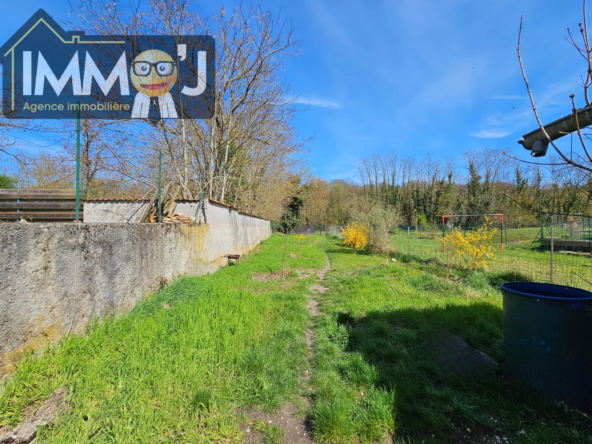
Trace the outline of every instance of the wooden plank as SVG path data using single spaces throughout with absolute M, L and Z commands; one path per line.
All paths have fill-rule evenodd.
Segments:
M 16 200 L 18 199 L 23 200 L 44 199 L 57 200 L 75 200 L 76 196 L 75 191 L 71 190 L 0 190 L 0 200 Z
M 4 189 L 0 189 L 0 194 L 4 193 L 8 194 L 9 193 L 20 193 L 37 192 L 47 194 L 54 194 L 75 193 L 75 189 L 45 189 L 33 188 L 19 189 L 15 188 L 11 189 L 7 188 L 2 188 Z
M 16 220 L 20 219 L 33 220 L 68 220 L 73 221 L 75 218 L 75 212 L 23 212 L 19 213 L 0 213 L 0 220 Z
M 0 210 L 11 210 L 16 211 L 17 209 L 24 210 L 71 210 L 75 209 L 76 203 L 75 201 L 25 201 L 18 203 L 16 202 L 0 201 Z
M 155 190 L 154 196 L 153 196 L 144 212 L 139 221 L 139 223 L 147 223 L 147 221 L 154 205 L 156 209 L 156 216 L 158 213 L 158 190 Z M 161 190 L 161 199 L 164 199 L 169 190 L 170 184 L 167 184 L 163 190 Z M 162 206 L 162 201 L 161 204 Z
M 16 202 L 18 200 L 22 201 L 29 200 L 75 200 L 75 195 L 66 194 L 60 195 L 54 195 L 50 197 L 49 196 L 36 193 L 24 193 L 17 196 L 13 195 L 12 196 L 0 195 L 0 200 L 5 201 L 12 201 Z

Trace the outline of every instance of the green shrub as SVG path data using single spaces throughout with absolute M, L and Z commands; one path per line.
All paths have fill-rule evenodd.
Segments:
M 0 174 L 0 189 L 11 189 L 16 187 L 16 182 L 11 178 L 4 174 Z

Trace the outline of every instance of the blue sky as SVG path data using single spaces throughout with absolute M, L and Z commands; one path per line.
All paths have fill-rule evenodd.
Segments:
M 302 111 L 298 113 L 296 127 L 302 137 L 316 136 L 309 146 L 307 160 L 314 173 L 326 179 L 355 178 L 355 165 L 358 158 L 397 151 L 400 156 L 421 157 L 429 153 L 442 157 L 459 157 L 465 151 L 484 148 L 512 148 L 519 157 L 529 160 L 528 153 L 516 143 L 520 136 L 536 127 L 518 64 L 516 49 L 520 16 L 524 15 L 522 54 L 541 117 L 546 123 L 570 112 L 570 93 L 575 92 L 578 106 L 583 106 L 583 90 L 576 83 L 586 67 L 585 62 L 565 40 L 568 27 L 575 31 L 581 19 L 581 0 L 496 0 L 492 1 L 454 0 L 260 0 L 261 7 L 274 11 L 292 23 L 301 46 L 301 55 L 288 61 L 284 75 L 294 94 L 300 96 Z M 20 0 L 4 4 L 0 22 L 0 42 L 4 42 L 39 8 L 43 8 L 58 21 L 70 20 L 67 13 L 79 0 Z M 202 17 L 217 13 L 221 4 L 228 11 L 239 1 L 197 1 L 193 7 Z M 561 145 L 570 144 L 567 137 Z

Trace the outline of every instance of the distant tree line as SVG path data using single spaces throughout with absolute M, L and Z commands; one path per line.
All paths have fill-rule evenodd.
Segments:
M 442 214 L 475 214 L 502 213 L 510 226 L 539 226 L 542 213 L 591 214 L 592 180 L 589 173 L 572 168 L 557 168 L 529 164 L 517 161 L 500 150 L 486 149 L 464 153 L 461 161 L 443 160 L 431 155 L 418 159 L 400 156 L 396 153 L 384 156 L 378 155 L 358 161 L 358 181 L 334 181 L 330 183 L 318 178 L 311 179 L 298 190 L 302 206 L 300 213 L 301 223 L 319 225 L 332 224 L 345 225 L 365 214 L 369 214 L 374 207 L 390 208 L 396 211 L 398 223 L 408 225 L 433 225 L 441 223 Z

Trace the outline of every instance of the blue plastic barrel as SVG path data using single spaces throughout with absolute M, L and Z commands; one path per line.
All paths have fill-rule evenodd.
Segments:
M 592 293 L 578 288 L 551 284 L 526 282 L 515 282 L 501 285 L 503 295 L 504 333 L 507 368 L 512 375 L 537 394 L 562 401 L 585 412 L 592 413 Z

